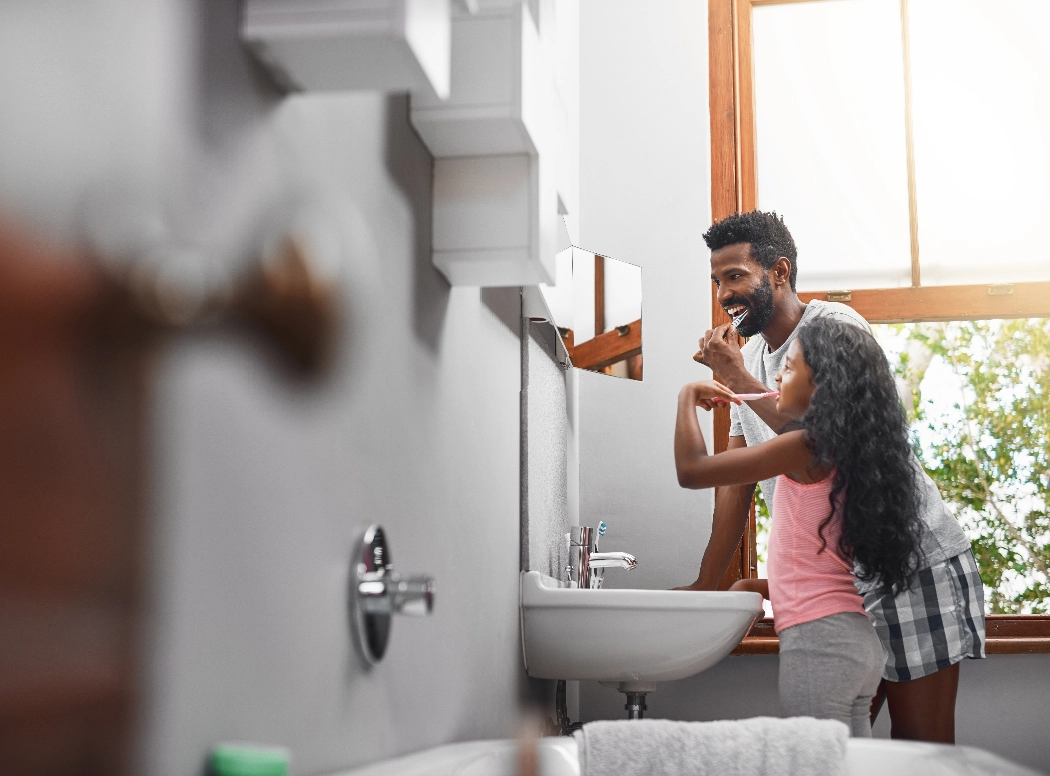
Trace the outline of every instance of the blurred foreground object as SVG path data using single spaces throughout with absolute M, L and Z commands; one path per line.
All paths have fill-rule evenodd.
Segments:
M 145 557 L 146 426 L 150 363 L 165 333 L 227 321 L 251 327 L 267 336 L 299 375 L 319 375 L 331 354 L 336 319 L 333 287 L 318 281 L 301 249 L 290 239 L 223 294 L 180 307 L 178 295 L 149 277 L 121 278 L 85 256 L 39 240 L 0 215 L 0 759 L 5 776 L 68 774 L 130 774 L 128 760 L 137 691 L 137 640 L 141 608 L 142 565 Z
M 228 743 L 219 745 L 212 751 L 210 773 L 214 776 L 288 776 L 290 755 L 287 749 L 249 744 Z
M 126 301 L 82 258 L 35 240 L 7 221 L 0 221 L 0 634 L 0 756 L 6 774 L 122 774 L 135 690 L 134 634 L 139 603 L 137 566 L 142 556 L 141 522 L 146 340 L 125 324 L 133 317 Z

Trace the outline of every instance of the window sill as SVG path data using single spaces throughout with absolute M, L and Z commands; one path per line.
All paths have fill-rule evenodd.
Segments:
M 987 635 L 986 654 L 1050 654 L 1050 615 L 989 615 L 986 619 L 986 629 Z M 777 654 L 779 650 L 779 640 L 774 631 L 772 619 L 764 618 L 756 623 L 737 647 L 732 651 L 731 655 L 752 655 Z

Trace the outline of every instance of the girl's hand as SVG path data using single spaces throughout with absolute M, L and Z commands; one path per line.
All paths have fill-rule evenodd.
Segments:
M 726 386 L 715 380 L 701 381 L 688 384 L 682 389 L 692 394 L 694 404 L 708 411 L 719 405 L 728 403 L 743 404 L 741 400 Z

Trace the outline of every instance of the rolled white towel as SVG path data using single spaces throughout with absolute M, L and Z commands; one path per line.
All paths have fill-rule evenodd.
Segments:
M 679 722 L 666 720 L 604 721 L 590 722 L 575 734 L 579 748 L 581 776 L 842 776 L 849 729 L 842 722 L 805 717 L 787 718 L 758 717 L 744 720 L 704 722 Z

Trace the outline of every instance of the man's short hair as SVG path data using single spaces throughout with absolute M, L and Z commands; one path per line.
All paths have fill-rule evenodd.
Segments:
M 731 245 L 741 243 L 751 243 L 750 255 L 752 259 L 768 270 L 772 267 L 779 257 L 787 257 L 791 263 L 790 284 L 792 291 L 796 289 L 797 263 L 797 251 L 793 238 L 785 225 L 782 217 L 773 212 L 756 211 L 734 214 L 721 221 L 714 223 L 702 237 L 712 251 Z

